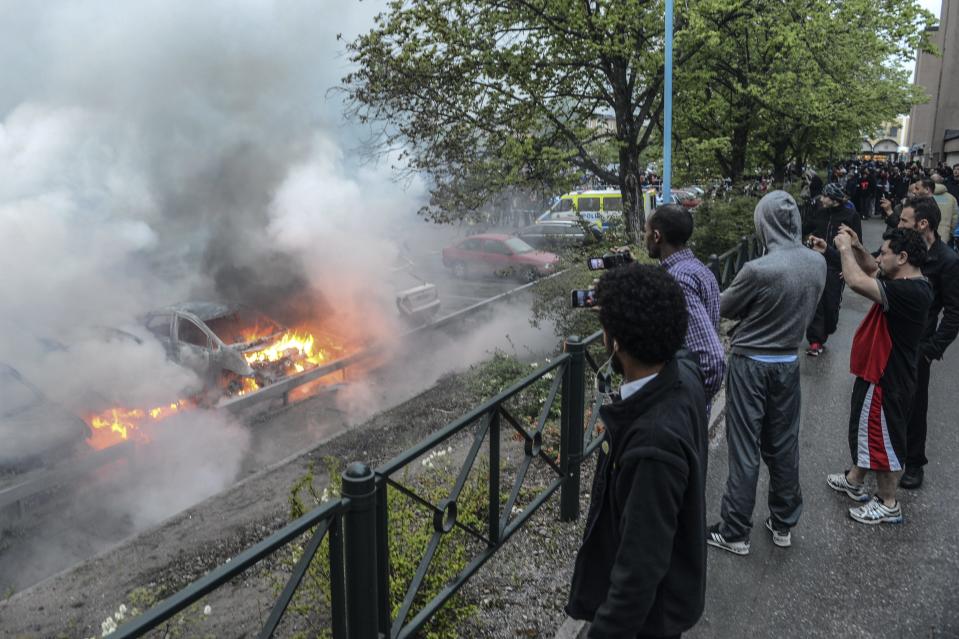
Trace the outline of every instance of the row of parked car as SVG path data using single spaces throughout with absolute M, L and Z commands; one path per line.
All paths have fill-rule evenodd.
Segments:
M 571 192 L 562 196 L 532 224 L 516 231 L 513 235 L 495 234 L 473 235 L 443 250 L 443 263 L 457 277 L 463 278 L 473 274 L 511 275 L 527 281 L 555 272 L 560 258 L 550 251 L 575 246 L 581 246 L 602 238 L 604 232 L 614 220 L 622 215 L 622 196 L 620 191 L 607 189 Z M 704 191 L 697 187 L 671 190 L 671 201 L 692 210 L 700 205 Z M 647 211 L 652 210 L 659 195 L 655 190 L 648 190 L 643 194 L 643 208 Z

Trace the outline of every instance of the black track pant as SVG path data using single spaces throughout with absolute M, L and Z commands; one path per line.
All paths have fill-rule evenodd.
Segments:
M 927 432 L 928 390 L 930 378 L 930 362 L 920 354 L 918 365 L 917 383 L 910 417 L 907 428 L 906 455 L 906 468 L 914 468 L 924 466 L 928 461 L 925 454 L 925 448 Z
M 769 472 L 769 490 L 767 500 L 770 514 L 777 529 L 791 528 L 797 524 L 802 510 L 802 497 L 799 478 L 800 375 L 799 361 L 785 363 L 762 363 L 734 353 L 729 360 L 726 384 L 726 428 L 729 474 L 721 505 L 720 533 L 728 539 L 748 538 L 751 530 L 761 461 L 765 462 Z
M 841 271 L 827 269 L 827 275 L 824 289 L 812 321 L 806 332 L 807 339 L 810 343 L 817 342 L 824 344 L 830 335 L 836 331 L 838 322 L 844 283 L 841 277 Z

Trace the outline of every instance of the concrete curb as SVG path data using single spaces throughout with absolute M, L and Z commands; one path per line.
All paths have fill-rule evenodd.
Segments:
M 554 639 L 586 639 L 590 624 L 586 621 L 576 620 L 567 617 L 555 634 Z M 725 410 L 725 389 L 723 388 L 716 395 L 713 401 L 707 429 L 709 439 L 712 440 L 720 425 L 724 422 Z

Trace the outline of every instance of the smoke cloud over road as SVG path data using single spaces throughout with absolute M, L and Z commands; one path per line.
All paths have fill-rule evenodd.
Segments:
M 184 0 L 147 0 L 137 3 L 52 1 L 4 4 L 0 31 L 0 52 L 6 64 L 0 94 L 0 285 L 4 308 L 0 322 L 0 361 L 15 368 L 43 394 L 78 415 L 95 403 L 148 406 L 192 393 L 199 381 L 194 373 L 168 361 L 163 347 L 137 324 L 145 312 L 186 300 L 235 300 L 268 310 L 289 301 L 293 312 L 323 313 L 341 332 L 356 328 L 358 317 L 372 339 L 396 330 L 391 285 L 382 278 L 398 251 L 391 237 L 397 225 L 411 222 L 422 199 L 421 185 L 393 183 L 388 162 L 364 165 L 354 153 L 362 134 L 344 125 L 336 95 L 328 92 L 346 71 L 343 42 L 369 25 L 377 4 L 287 0 L 188 2 Z M 154 456 L 173 463 L 151 466 L 131 498 L 109 500 L 136 527 L 149 525 L 233 482 L 249 438 L 227 417 L 199 412 L 152 434 Z M 102 327 L 115 327 L 134 333 L 140 340 L 119 338 Z M 183 462 L 182 436 L 192 454 Z

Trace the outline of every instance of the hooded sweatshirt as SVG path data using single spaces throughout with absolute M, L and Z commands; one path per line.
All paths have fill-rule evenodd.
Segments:
M 946 243 L 953 235 L 959 216 L 959 207 L 956 200 L 947 190 L 945 184 L 936 183 L 933 197 L 939 206 L 941 214 L 941 219 L 937 230 L 940 238 Z
M 721 295 L 720 316 L 740 321 L 732 332 L 732 353 L 743 355 L 772 355 L 795 354 L 815 313 L 826 279 L 826 261 L 822 255 L 802 245 L 800 213 L 793 197 L 785 191 L 778 190 L 765 195 L 756 206 L 754 219 L 757 235 L 766 248 L 766 254 L 745 264 L 732 283 Z

